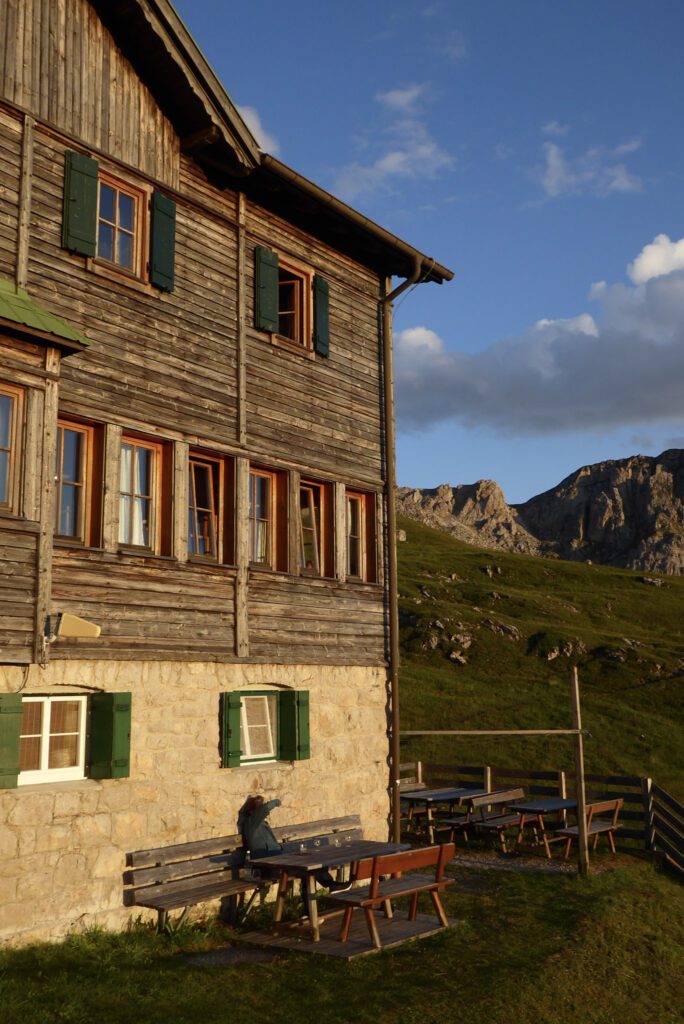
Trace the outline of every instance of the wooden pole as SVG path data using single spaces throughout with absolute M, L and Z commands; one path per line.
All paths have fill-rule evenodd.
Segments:
M 578 672 L 576 665 L 572 670 L 571 687 L 571 704 L 574 730 L 575 774 L 578 832 L 578 872 L 585 877 L 588 873 L 589 861 L 587 827 L 585 780 L 583 743 Z

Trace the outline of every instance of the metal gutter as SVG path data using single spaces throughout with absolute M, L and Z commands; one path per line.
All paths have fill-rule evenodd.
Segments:
M 440 283 L 452 280 L 454 273 L 430 257 L 417 250 L 367 217 L 361 214 L 349 206 L 269 154 L 261 153 L 261 166 L 300 190 L 361 230 L 367 232 L 380 242 L 413 264 L 418 260 L 420 268 L 418 276 L 425 280 Z M 400 271 L 396 276 L 402 276 Z

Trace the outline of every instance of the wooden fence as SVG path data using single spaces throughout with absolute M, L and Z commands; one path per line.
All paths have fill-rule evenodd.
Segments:
M 622 824 L 616 836 L 621 844 L 628 840 L 658 853 L 673 867 L 684 875 L 684 806 L 647 778 L 587 773 L 585 777 L 587 801 L 622 798 L 624 802 L 620 818 Z M 574 797 L 574 776 L 566 771 L 537 771 L 525 769 L 511 769 L 492 766 L 454 765 L 434 763 L 408 762 L 400 765 L 401 788 L 406 790 L 425 785 L 435 789 L 444 786 L 480 786 L 487 791 L 521 785 L 529 796 L 542 798 L 551 796 Z

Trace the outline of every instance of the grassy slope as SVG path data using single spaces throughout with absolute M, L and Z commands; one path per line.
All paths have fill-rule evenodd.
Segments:
M 59 945 L 0 952 L 0 1018 L 4 1024 L 105 1024 L 223 1024 L 228 1021 L 297 1021 L 330 1024 L 444 1024 L 455 1020 L 466 1024 L 628 1024 L 679 1024 L 681 1018 L 679 982 L 684 965 L 684 888 L 645 863 L 635 862 L 582 881 L 573 875 L 527 875 L 477 871 L 463 872 L 445 900 L 447 912 L 458 925 L 446 934 L 347 964 L 305 955 L 283 954 L 271 963 L 231 965 L 209 969 L 189 964 L 179 953 L 225 945 L 233 933 L 214 924 L 207 932 L 186 928 L 173 937 L 158 936 L 144 927 L 119 935 L 88 934 Z
M 680 798 L 684 797 L 684 695 L 684 578 L 664 577 L 661 588 L 643 583 L 644 573 L 475 549 L 430 528 L 405 519 L 407 542 L 399 544 L 400 608 L 402 627 L 401 713 L 403 729 L 496 728 L 560 728 L 570 725 L 568 680 L 571 664 L 579 665 L 584 725 L 590 732 L 585 748 L 588 771 L 649 775 Z M 572 748 L 566 739 L 447 739 L 406 740 L 402 747 L 405 758 L 532 768 L 570 768 Z M 452 663 L 449 652 L 462 646 L 449 637 L 466 631 L 473 635 L 465 666 Z M 548 661 L 545 655 L 563 640 L 583 644 L 587 651 Z M 483 624 L 486 619 L 515 626 L 521 634 L 518 641 L 496 634 Z M 435 651 L 423 647 L 432 634 L 440 641 Z

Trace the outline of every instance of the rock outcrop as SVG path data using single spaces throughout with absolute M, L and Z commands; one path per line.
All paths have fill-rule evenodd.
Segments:
M 399 488 L 397 495 L 400 513 L 446 531 L 464 542 L 494 549 L 593 562 L 646 571 L 674 574 L 684 573 L 684 450 L 670 449 L 657 457 L 637 456 L 622 460 L 612 460 L 581 468 L 552 489 L 519 505 L 508 505 L 498 484 L 489 480 L 453 487 L 445 484 L 430 490 Z

